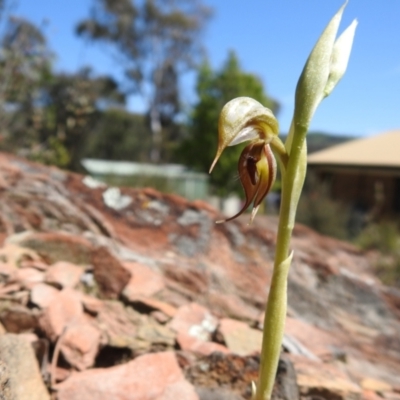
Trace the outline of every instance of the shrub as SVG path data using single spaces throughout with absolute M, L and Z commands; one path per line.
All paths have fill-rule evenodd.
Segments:
M 300 199 L 296 221 L 304 224 L 314 229 L 318 232 L 322 234 L 335 237 L 341 239 L 348 239 L 350 235 L 349 233 L 350 211 L 346 206 L 330 198 L 327 185 L 317 181 L 317 178 L 311 174 L 309 174 L 306 181 L 305 188 Z
M 400 237 L 399 224 L 392 221 L 380 221 L 382 222 L 370 224 L 366 227 L 355 241 L 361 248 L 368 250 L 375 250 L 378 252 L 374 267 L 377 275 L 385 284 L 400 287 Z

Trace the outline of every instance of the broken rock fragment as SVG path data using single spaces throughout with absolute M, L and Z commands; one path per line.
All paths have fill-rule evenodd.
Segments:
M 49 339 L 55 341 L 68 326 L 79 321 L 83 316 L 83 308 L 79 293 L 71 289 L 64 289 L 55 296 L 54 300 L 43 312 L 39 320 L 39 325 Z
M 92 257 L 92 261 L 94 277 L 98 285 L 102 297 L 109 299 L 117 299 L 129 281 L 131 274 L 116 257 L 111 254 L 106 247 L 100 247 L 93 251 Z
M 182 350 L 186 350 L 201 354 L 210 354 L 215 351 L 224 352 L 228 351 L 225 347 L 217 343 L 211 342 L 211 336 L 216 329 L 218 322 L 217 318 L 212 315 L 208 309 L 196 303 L 190 303 L 190 304 L 180 307 L 170 323 L 170 327 L 177 332 L 177 340 Z
M 2 377 L 5 372 L 8 376 L 6 383 L 5 391 L 0 392 L 1 397 L 7 395 L 6 400 L 50 400 L 50 397 L 42 380 L 40 373 L 38 364 L 31 344 L 24 338 L 19 335 L 11 334 L 5 334 L 0 336 L 0 370 Z
M 58 394 L 58 400 L 128 400 L 169 400 L 174 399 L 199 400 L 197 395 L 192 385 L 186 381 L 173 352 L 163 352 L 143 355 L 125 364 L 103 369 L 94 369 L 75 374 L 57 386 Z
M 122 293 L 125 298 L 129 301 L 135 301 L 138 297 L 145 296 L 151 296 L 162 290 L 165 286 L 163 279 L 161 274 L 156 272 L 152 270 L 148 267 L 138 263 L 132 262 L 126 262 L 122 265 L 130 272 L 131 276 L 129 280 Z
M 4 327 L 7 332 L 14 333 L 20 333 L 33 330 L 37 328 L 38 324 L 38 313 L 34 310 L 29 309 L 23 306 L 18 304 L 14 304 L 0 313 L 0 321 Z
M 63 261 L 59 261 L 49 267 L 46 273 L 45 278 L 45 282 L 52 284 L 61 288 L 73 288 L 77 286 L 83 273 L 83 268 L 72 263 Z
M 40 308 L 45 308 L 49 306 L 55 299 L 59 292 L 59 290 L 45 283 L 37 283 L 31 290 L 30 294 L 30 298 L 31 302 Z
M 100 345 L 101 333 L 95 326 L 84 320 L 80 320 L 66 328 L 65 332 L 59 340 L 61 341 L 60 348 L 63 355 L 70 365 L 79 370 L 83 370 L 94 365 L 94 362 Z
M 258 330 L 249 327 L 246 323 L 228 318 L 220 319 L 220 324 L 218 328 L 219 333 L 221 334 L 227 347 L 232 353 L 243 356 L 259 353 L 261 349 L 262 339 L 262 332 Z

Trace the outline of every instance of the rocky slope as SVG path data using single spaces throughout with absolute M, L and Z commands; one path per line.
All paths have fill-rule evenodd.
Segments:
M 189 400 L 250 399 L 250 381 L 257 379 L 263 310 L 267 296 L 274 250 L 276 221 L 260 216 L 250 228 L 246 220 L 214 225 L 218 213 L 203 202 L 189 202 L 177 196 L 162 194 L 152 189 L 125 189 L 109 188 L 85 177 L 42 166 L 5 154 L 0 154 L 0 356 L 0 398 L 80 400 L 185 399 Z M 292 245 L 295 254 L 289 282 L 289 306 L 283 350 L 274 398 L 379 399 L 400 399 L 400 292 L 381 284 L 371 273 L 370 263 L 366 255 L 346 243 L 321 236 L 303 226 L 296 226 Z

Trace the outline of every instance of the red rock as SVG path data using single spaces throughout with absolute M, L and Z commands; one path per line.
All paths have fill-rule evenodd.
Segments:
M 25 306 L 28 304 L 29 300 L 29 292 L 26 290 L 22 290 L 13 293 L 8 296 L 8 297 L 11 301 L 15 301 Z
M 182 350 L 187 351 L 201 355 L 209 355 L 214 352 L 229 353 L 230 351 L 228 348 L 221 344 L 207 341 L 200 340 L 186 333 L 179 333 L 176 339 L 179 345 Z
M 249 232 L 242 226 L 233 223 L 217 225 L 216 229 L 212 231 L 208 256 L 209 267 L 212 274 L 211 285 L 215 292 L 233 295 L 243 301 L 250 308 L 255 304 L 264 304 L 268 293 L 268 285 L 270 280 L 272 268 L 272 264 L 269 257 L 262 256 L 257 247 L 265 246 L 268 242 L 258 240 L 258 245 L 253 242 L 253 238 L 247 241 L 246 237 L 254 238 L 255 231 Z M 256 318 L 259 311 L 254 307 L 256 314 L 254 311 Z M 232 317 L 240 317 L 233 314 L 227 314 Z M 245 319 L 253 319 L 251 315 Z M 238 254 L 241 259 L 238 263 Z M 234 306 L 230 309 L 234 312 Z M 212 300 L 209 304 L 213 304 Z
M 287 317 L 285 327 L 285 334 L 293 337 L 297 340 L 313 354 L 321 358 L 326 360 L 334 358 L 333 349 L 336 349 L 340 347 L 340 342 L 336 335 L 307 323 L 301 320 L 289 317 Z
M 0 369 L 2 373 L 0 377 L 2 381 L 0 394 L 2 399 L 6 400 L 50 400 L 50 396 L 43 382 L 36 357 L 31 344 L 24 338 L 19 335 L 11 334 L 0 335 Z M 4 375 L 8 376 L 6 382 L 3 381 Z
M 76 287 L 80 280 L 80 278 L 83 273 L 83 268 L 74 264 L 67 262 L 63 261 L 59 261 L 49 267 L 47 271 L 45 276 L 45 280 L 47 283 L 54 284 L 62 288 L 72 288 Z
M 16 269 L 13 265 L 2 262 L 0 262 L 0 275 L 8 278 L 10 276 L 16 271 Z
M 262 332 L 258 330 L 249 327 L 246 323 L 231 319 L 225 318 L 220 320 L 218 331 L 224 339 L 226 345 L 231 352 L 238 355 L 245 356 L 261 352 L 262 336 Z
M 180 307 L 171 322 L 170 327 L 179 333 L 186 333 L 200 340 L 206 341 L 210 339 L 210 335 L 214 332 L 218 324 L 218 320 L 212 315 L 208 309 L 196 303 L 190 303 L 190 304 Z
M 129 281 L 131 277 L 130 272 L 125 269 L 120 261 L 116 257 L 112 255 L 106 247 L 101 247 L 93 251 L 92 258 L 93 271 L 94 277 L 99 287 L 100 292 L 105 298 L 114 299 L 118 298 L 122 291 Z
M 50 362 L 47 367 L 47 370 L 48 374 L 54 374 L 54 376 L 52 376 L 52 380 L 57 383 L 61 382 L 65 380 L 69 377 L 70 377 L 72 373 L 75 373 L 70 369 L 63 368 L 58 366 L 52 370 Z
M 170 316 L 169 318 L 167 315 L 160 311 L 154 310 L 156 311 L 152 311 L 150 314 L 158 323 L 163 324 L 164 324 L 170 320 Z
M 190 303 L 190 304 L 180 307 L 169 325 L 174 330 L 177 332 L 177 340 L 182 350 L 206 353 L 207 354 L 215 348 L 215 351 L 225 351 L 221 345 L 211 344 L 206 346 L 203 344 L 210 341 L 211 335 L 217 327 L 218 321 L 206 308 L 196 303 Z
M 22 235 L 15 235 L 10 238 L 10 241 L 24 248 L 25 252 L 29 252 L 29 256 L 37 255 L 38 253 L 49 265 L 61 260 L 70 262 L 79 265 L 87 265 L 91 263 L 91 258 L 93 250 L 93 245 L 87 240 L 81 236 L 64 233 L 54 232 L 47 233 L 37 232 L 27 232 Z
M 36 305 L 40 308 L 45 308 L 51 304 L 56 298 L 59 292 L 60 291 L 52 286 L 42 283 L 37 283 L 31 290 L 30 295 L 30 299 L 32 303 Z
M 175 353 L 178 363 L 181 368 L 181 369 L 185 369 L 190 366 L 194 364 L 198 359 L 197 355 L 191 352 L 181 350 L 177 350 Z
M 67 362 L 72 366 L 79 370 L 83 370 L 93 366 L 98 350 L 100 343 L 101 335 L 100 331 L 91 324 L 85 321 L 78 321 L 77 323 L 73 323 L 67 327 L 65 332 L 59 340 L 61 341 L 60 345 L 60 349 Z
M 239 330 L 243 330 L 248 328 L 248 326 L 245 322 L 232 319 L 228 318 L 223 318 L 219 320 L 218 331 L 222 336 L 224 338 L 233 332 Z
M 103 302 L 97 298 L 88 295 L 84 293 L 80 293 L 81 300 L 84 308 L 88 313 L 95 315 L 97 315 L 100 311 L 103 305 Z
M 20 264 L 21 268 L 34 268 L 39 270 L 40 271 L 45 271 L 48 269 L 49 265 L 42 261 L 38 260 L 23 260 Z
M 22 338 L 28 342 L 28 343 L 32 344 L 38 341 L 39 339 L 37 335 L 35 333 L 31 332 L 28 332 L 24 333 L 20 333 L 18 336 Z
M 11 293 L 16 292 L 21 290 L 21 285 L 18 283 L 12 283 L 4 286 L 0 287 L 0 295 L 5 295 Z
M 183 291 L 175 291 L 170 287 L 168 287 L 160 293 L 158 294 L 157 298 L 163 302 L 173 306 L 173 307 L 178 308 L 180 307 L 188 304 L 188 299 Z
M 370 378 L 364 378 L 361 382 L 360 384 L 363 390 L 370 390 L 376 392 L 391 392 L 393 389 L 391 385 L 381 380 Z
M 21 263 L 27 260 L 33 261 L 34 260 L 41 261 L 41 260 L 37 253 L 30 249 L 13 242 L 13 239 L 21 238 L 22 236 L 21 234 L 11 237 L 7 238 L 7 242 L 5 243 L 4 247 L 0 249 L 0 259 L 5 263 L 9 265 L 14 268 L 21 266 Z
M 335 319 L 341 326 L 346 335 L 366 337 L 372 339 L 378 338 L 379 334 L 379 330 L 375 326 L 373 327 L 366 325 L 359 316 L 353 313 L 349 310 L 337 309 L 335 312 Z
M 198 388 L 205 388 L 226 389 L 228 393 L 201 393 L 201 399 L 208 400 L 214 399 L 217 400 L 236 400 L 250 398 L 250 381 L 257 381 L 259 371 L 259 357 L 255 356 L 242 357 L 232 354 L 213 353 L 207 356 L 200 357 L 196 360 L 189 359 L 182 361 L 186 364 L 185 375 L 189 381 Z M 281 399 L 294 400 L 299 397 L 289 396 L 291 394 L 286 392 L 286 395 L 276 399 Z M 282 378 L 278 375 L 278 379 Z
M 27 289 L 31 289 L 36 284 L 44 281 L 44 276 L 43 272 L 36 270 L 38 269 L 30 268 L 19 268 L 13 275 L 13 280 L 20 284 Z
M 208 278 L 207 274 L 203 271 L 197 269 L 189 264 L 184 267 L 186 268 L 179 268 L 174 264 L 165 264 L 163 267 L 166 281 L 167 285 L 172 288 L 176 287 L 180 289 L 180 290 L 185 289 L 188 293 L 195 294 L 199 294 L 207 292 L 208 282 Z
M 143 307 L 159 311 L 166 315 L 166 316 L 171 317 L 175 316 L 177 311 L 177 308 L 169 304 L 159 300 L 152 298 L 141 297 L 143 296 L 136 298 L 133 303 L 138 305 L 141 307 Z
M 144 315 L 140 317 L 140 323 L 136 334 L 136 338 L 141 341 L 149 343 L 149 348 L 151 344 L 159 344 L 169 346 L 171 349 L 175 344 L 176 334 L 167 326 L 161 325 L 148 316 Z
M 127 347 L 134 348 L 136 345 L 136 337 L 137 327 L 140 322 L 140 314 L 139 314 L 131 308 L 125 307 L 122 303 L 115 301 L 104 301 L 102 306 L 96 318 L 98 325 L 107 339 L 107 343 L 109 346 L 121 348 Z
M 221 293 L 221 292 L 210 291 L 207 297 L 207 302 L 209 306 L 217 316 L 222 317 L 228 317 L 248 321 L 252 321 L 257 319 L 259 314 L 259 310 L 252 306 L 246 303 L 237 295 Z
M 312 395 L 312 393 L 326 393 L 326 397 L 330 397 L 345 400 L 349 400 L 359 398 L 362 392 L 360 387 L 350 379 L 348 375 L 333 364 L 325 363 L 314 361 L 298 356 L 290 356 L 290 358 L 293 362 L 296 370 L 297 377 L 297 381 L 302 396 Z
M 0 320 L 7 332 L 14 333 L 19 333 L 34 330 L 38 327 L 38 313 L 23 306 L 18 304 L 16 304 L 1 312 L 0 316 Z
M 371 390 L 363 390 L 361 395 L 361 399 L 364 400 L 382 400 L 382 397 L 378 395 L 378 394 Z
M 162 275 L 152 270 L 148 267 L 138 263 L 132 262 L 126 262 L 122 264 L 131 274 L 131 278 L 125 287 L 122 293 L 125 298 L 129 301 L 133 301 L 141 296 L 151 296 L 162 290 L 165 286 Z
M 57 339 L 64 329 L 73 323 L 77 323 L 83 316 L 83 307 L 81 302 L 79 293 L 71 289 L 62 289 L 57 295 L 52 303 L 44 310 L 42 315 L 39 320 L 40 327 L 45 333 L 48 338 L 53 341 Z
M 83 184 L 81 176 L 34 164 L 0 152 L 0 200 L 3 208 L 11 211 L 0 215 L 0 242 L 21 227 L 33 227 L 35 232 L 19 234 L 7 238 L 0 252 L 0 260 L 13 268 L 34 268 L 44 272 L 48 266 L 37 267 L 40 259 L 49 264 L 62 260 L 79 265 L 90 265 L 97 245 L 104 245 L 115 252 L 115 257 L 120 264 L 127 260 L 144 259 L 161 270 L 167 287 L 157 294 L 157 299 L 179 307 L 197 299 L 216 316 L 234 318 L 253 323 L 266 302 L 275 248 L 277 219 L 259 215 L 251 226 L 247 228 L 248 216 L 226 224 L 214 225 L 215 213 L 176 196 L 167 196 L 153 189 L 147 190 L 126 188 L 122 191 L 132 199 L 132 204 L 125 209 L 117 212 L 104 206 L 102 195 L 104 189 L 90 189 Z M 400 359 L 397 351 L 399 347 L 400 297 L 395 288 L 389 289 L 373 277 L 373 265 L 387 256 L 378 252 L 364 253 L 342 242 L 319 235 L 311 230 L 296 226 L 291 244 L 295 257 L 289 278 L 288 294 L 290 317 L 302 319 L 295 330 L 285 333 L 293 343 L 318 354 L 330 363 L 340 365 L 341 369 L 359 383 L 365 378 L 381 379 L 395 385 L 399 380 Z M 141 326 L 131 314 L 132 307 L 116 307 L 112 316 L 104 316 L 103 306 L 88 306 L 83 306 L 92 314 L 107 337 L 108 348 L 114 345 L 134 347 L 139 343 L 132 341 Z M 112 262 L 103 267 L 103 284 L 114 280 Z M 6 295 L 2 292 L 2 297 L 24 302 L 27 291 Z M 137 301 L 131 303 L 142 313 L 157 310 Z M 309 397 L 317 395 L 319 381 L 310 380 Z M 301 371 L 302 379 L 318 376 L 319 369 Z M 52 231 L 53 227 L 70 228 L 75 234 L 64 234 Z M 333 337 L 337 340 L 337 353 L 335 361 L 330 358 L 336 350 L 329 350 Z M 93 274 L 88 272 L 86 289 L 95 291 L 97 287 L 89 285 Z M 1 290 L 11 290 L 7 274 L 0 276 L 8 285 Z M 123 284 L 112 293 L 118 297 Z M 338 362 L 343 353 L 348 362 Z M 20 244 L 11 249 L 11 242 Z M 182 344 L 185 332 L 179 335 Z M 209 341 L 194 342 L 208 345 Z M 159 314 L 159 321 L 166 321 Z M 37 215 L 35 224 L 32 214 Z
M 395 392 L 383 392 L 382 394 L 385 400 L 400 400 L 400 394 Z
M 186 381 L 180 369 L 175 356 L 173 352 L 162 352 L 143 355 L 125 364 L 105 369 L 95 369 L 75 374 L 57 386 L 58 400 L 155 400 L 171 400 L 175 399 L 194 400 L 199 400 L 192 385 Z

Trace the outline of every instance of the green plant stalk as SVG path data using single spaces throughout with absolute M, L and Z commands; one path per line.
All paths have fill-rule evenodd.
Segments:
M 289 255 L 291 237 L 295 222 L 296 210 L 305 178 L 307 161 L 306 140 L 306 134 L 313 115 L 320 102 L 331 92 L 343 75 L 346 69 L 357 22 L 353 22 L 335 43 L 335 39 L 343 11 L 346 6 L 346 2 L 330 21 L 311 52 L 296 87 L 294 116 L 289 134 L 285 144 L 288 160 L 286 168 L 282 170 L 282 192 L 274 267 L 265 315 L 259 377 L 258 385 L 253 394 L 253 400 L 270 400 L 272 393 L 276 375 L 284 332 L 287 304 L 287 281 L 292 255 Z
M 221 111 L 218 127 L 219 135 L 217 154 L 210 168 L 210 173 L 226 146 L 231 146 L 248 141 L 252 141 L 241 154 L 238 166 L 241 182 L 246 195 L 246 205 L 234 216 L 221 222 L 228 221 L 242 214 L 250 203 L 254 201 L 251 219 L 253 219 L 262 200 L 270 189 L 270 182 L 264 178 L 276 173 L 276 164 L 267 151 L 271 147 L 280 160 L 282 175 L 282 193 L 274 267 L 265 315 L 258 386 L 253 383 L 253 400 L 270 400 L 274 385 L 284 331 L 287 305 L 287 280 L 292 257 L 289 253 L 291 237 L 295 222 L 296 210 L 306 175 L 307 157 L 306 134 L 315 110 L 323 99 L 330 94 L 345 72 L 350 54 L 357 22 L 355 21 L 335 40 L 342 15 L 346 2 L 334 16 L 328 24 L 312 50 L 298 81 L 295 96 L 295 109 L 292 123 L 285 145 L 278 139 L 279 130 L 278 123 L 272 112 L 253 99 L 245 97 L 239 97 L 228 102 Z M 264 144 L 264 152 L 254 157 L 250 150 Z
M 271 397 L 278 365 L 282 339 L 283 339 L 285 321 L 287 305 L 287 279 L 290 263 L 285 263 L 274 267 L 268 301 L 265 314 L 263 340 L 262 345 L 259 378 L 259 383 L 256 394 L 255 400 L 269 400 Z
M 289 255 L 290 243 L 297 205 L 304 178 L 300 185 L 294 183 L 304 161 L 306 143 L 305 138 L 308 128 L 296 125 L 289 159 L 282 183 L 282 192 L 280 213 L 277 237 L 275 260 L 272 278 L 265 314 L 259 376 L 259 381 L 254 400 L 270 400 L 275 380 L 284 332 L 287 306 L 287 281 L 292 257 Z

